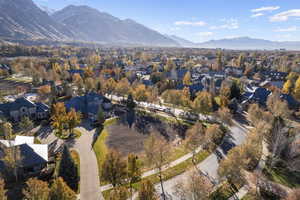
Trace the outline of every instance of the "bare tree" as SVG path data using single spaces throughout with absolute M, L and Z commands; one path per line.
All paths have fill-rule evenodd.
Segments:
M 205 131 L 203 125 L 199 122 L 197 122 L 194 126 L 187 131 L 187 137 L 185 145 L 188 150 L 192 152 L 192 162 L 198 171 L 196 159 L 197 149 L 202 145 L 205 143 Z
M 212 190 L 212 186 L 210 182 L 206 178 L 206 177 L 201 175 L 195 171 L 193 171 L 188 177 L 185 182 L 181 182 L 177 184 L 176 183 L 175 190 L 176 195 L 182 199 L 191 200 L 207 200 L 209 199 L 209 195 Z
M 144 146 L 147 162 L 158 170 L 158 176 L 159 178 L 162 191 L 163 199 L 166 200 L 166 198 L 163 185 L 163 167 L 165 166 L 169 163 L 169 159 L 168 159 L 171 152 L 169 144 L 162 136 L 158 135 L 151 134 L 147 140 L 145 141 Z
M 270 153 L 270 159 L 269 161 L 270 167 L 274 167 L 275 165 L 281 158 L 282 153 L 288 144 L 288 130 L 283 119 L 280 117 L 275 117 L 275 119 L 273 121 L 272 126 L 270 130 L 266 135 L 266 139 Z

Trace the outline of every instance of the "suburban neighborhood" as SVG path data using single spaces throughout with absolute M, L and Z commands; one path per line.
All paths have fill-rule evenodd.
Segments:
M 12 0 L 8 2 L 0 0 L 0 196 L 0 200 L 195 200 L 300 200 L 300 50 L 294 47 L 294 41 L 279 42 L 246 38 L 215 40 L 205 43 L 190 42 L 175 36 L 163 35 L 130 19 L 122 20 L 88 6 L 69 5 L 58 11 L 45 10 L 36 0 Z M 251 10 L 252 18 L 263 17 L 280 8 L 274 7 L 262 7 Z M 204 22 L 177 21 L 173 25 L 198 27 L 207 26 Z M 227 25 L 206 27 L 213 32 L 222 29 L 236 30 L 228 28 L 229 24 L 237 27 L 237 20 L 231 19 Z M 281 16 L 274 15 L 272 20 L 287 20 Z M 209 37 L 212 33 L 199 34 Z M 16 12 L 19 17 L 10 15 Z M 230 41 L 233 48 L 227 47 Z M 47 0 L 42 2 L 52 5 Z M 216 47 L 219 43 L 225 46 Z

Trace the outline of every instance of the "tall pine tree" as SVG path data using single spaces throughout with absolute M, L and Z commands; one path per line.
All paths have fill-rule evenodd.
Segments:
M 59 167 L 59 171 L 58 174 L 60 178 L 61 176 L 66 183 L 73 191 L 77 192 L 78 190 L 78 186 L 79 180 L 78 169 L 75 163 L 75 162 L 71 156 L 71 154 L 68 147 L 65 144 Z

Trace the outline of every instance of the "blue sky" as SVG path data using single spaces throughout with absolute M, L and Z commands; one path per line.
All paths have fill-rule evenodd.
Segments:
M 249 36 L 249 37 L 280 41 L 300 41 L 300 4 L 299 0 L 33 0 L 37 3 L 57 10 L 71 4 L 78 5 L 87 5 L 108 13 L 119 18 L 124 19 L 129 18 L 160 32 L 166 34 L 173 34 L 190 40 L 196 42 L 200 42 L 215 39 Z

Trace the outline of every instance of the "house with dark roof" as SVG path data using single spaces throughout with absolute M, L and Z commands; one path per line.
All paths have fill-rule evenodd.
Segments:
M 43 103 L 36 103 L 29 100 L 23 97 L 17 99 L 13 102 L 8 103 L 0 104 L 0 112 L 3 116 L 9 120 L 16 122 L 21 120 L 24 117 L 28 117 L 33 120 L 39 120 L 46 119 L 49 115 L 49 106 Z
M 78 112 L 80 112 L 86 117 L 92 121 L 96 121 L 98 112 L 100 106 L 102 107 L 103 111 L 104 111 L 108 112 L 112 107 L 111 101 L 105 97 L 96 93 L 89 93 L 83 96 L 78 96 L 71 99 L 65 102 L 65 105 L 68 111 L 72 109 L 73 108 Z
M 248 91 L 243 94 L 242 95 L 241 100 L 242 98 L 242 105 L 248 105 L 252 103 L 256 103 L 262 106 L 266 106 L 266 103 L 268 98 L 271 93 L 268 89 L 260 87 L 254 87 L 256 88 L 251 88 L 253 89 L 252 91 Z
M 288 75 L 288 73 L 287 72 L 271 71 L 263 71 L 262 74 L 265 78 L 266 79 L 272 81 L 284 81 L 285 79 Z
M 17 148 L 20 153 L 19 163 L 19 167 L 18 172 L 23 175 L 26 174 L 35 173 L 40 171 L 46 167 L 48 162 L 48 145 L 46 144 L 34 144 L 34 137 L 24 136 L 16 136 L 14 140 L 0 140 L 0 151 L 2 152 L 0 156 L 1 157 L 5 156 L 5 150 L 9 148 Z M 5 168 L 5 164 L 0 160 L 0 171 Z

